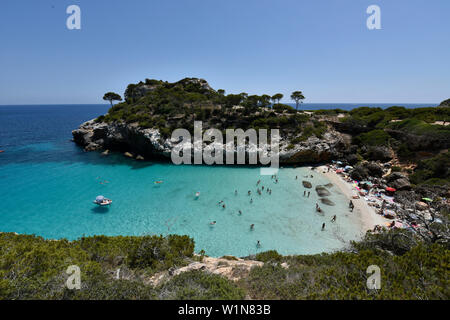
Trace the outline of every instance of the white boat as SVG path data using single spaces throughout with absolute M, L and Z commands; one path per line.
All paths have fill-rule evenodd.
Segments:
M 95 200 L 93 202 L 98 205 L 101 206 L 106 206 L 111 204 L 112 202 L 112 200 L 100 195 L 101 196 L 97 196 Z

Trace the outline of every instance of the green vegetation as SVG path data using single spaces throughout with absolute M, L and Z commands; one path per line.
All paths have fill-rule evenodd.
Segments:
M 448 273 L 448 266 L 450 255 L 448 250 L 439 244 L 429 245 L 419 244 L 403 255 L 393 255 L 386 251 L 374 248 L 367 249 L 357 245 L 358 252 L 339 252 L 331 254 L 326 254 L 306 256 L 290 256 L 280 258 L 276 256 L 262 267 L 253 269 L 248 278 L 241 280 L 239 285 L 244 286 L 252 299 L 448 299 L 450 295 Z M 369 265 L 378 265 L 381 270 L 381 290 L 368 290 L 366 284 L 367 277 L 366 270 Z M 290 268 L 284 268 L 279 264 L 286 262 Z
M 296 110 L 298 110 L 299 103 L 302 103 L 302 100 L 306 99 L 301 91 L 295 91 L 291 94 L 291 98 L 296 104 Z
M 99 117 L 96 121 L 114 122 L 121 121 L 128 123 L 137 123 L 144 128 L 155 128 L 159 129 L 163 137 L 168 137 L 175 128 L 184 128 L 193 131 L 193 121 L 198 120 L 204 121 L 204 127 L 213 127 L 223 131 L 230 128 L 255 129 L 266 129 L 277 128 L 284 137 L 301 135 L 303 129 L 308 130 L 302 137 L 308 137 L 315 134 L 322 134 L 326 129 L 323 125 L 307 116 L 302 114 L 290 106 L 278 102 L 284 97 L 279 93 L 272 96 L 266 94 L 260 95 L 250 95 L 244 92 L 237 94 L 225 94 L 225 90 L 221 89 L 216 91 L 210 87 L 204 79 L 186 78 L 174 83 L 147 79 L 143 82 L 129 85 L 125 92 L 125 102 L 113 106 L 105 116 Z M 304 97 L 299 90 L 292 98 L 299 104 Z
M 434 157 L 424 160 L 419 161 L 417 166 L 414 171 L 414 172 L 410 177 L 411 182 L 415 184 L 443 185 L 447 184 L 450 186 L 450 152 L 444 152 Z
M 351 250 L 327 254 L 282 256 L 273 250 L 257 254 L 256 259 L 265 263 L 263 267 L 253 268 L 248 277 L 241 278 L 237 283 L 220 276 L 199 270 L 181 273 L 154 286 L 147 281 L 157 272 L 177 268 L 199 259 L 193 256 L 193 240 L 186 236 L 176 236 L 110 237 L 102 236 L 82 238 L 76 241 L 59 241 L 45 240 L 39 237 L 6 233 L 0 234 L 0 299 L 243 299 L 248 296 L 253 299 L 448 299 L 450 295 L 448 272 L 450 254 L 446 242 L 422 242 L 403 229 L 377 234 L 368 234 L 362 242 L 352 244 Z M 78 265 L 81 270 L 81 290 L 68 290 L 65 285 L 68 276 L 65 271 L 69 265 Z M 367 277 L 366 270 L 369 265 L 378 265 L 381 270 L 381 290 L 367 290 L 366 283 Z M 116 279 L 116 270 L 121 269 L 121 279 Z M 235 257 L 223 257 L 234 261 Z
M 113 105 L 113 101 L 121 101 L 122 99 L 120 95 L 116 93 L 112 92 L 108 92 L 103 96 L 103 100 L 111 102 L 110 103 L 112 108 Z
M 364 133 L 363 133 L 354 137 L 353 138 L 353 143 L 362 146 L 360 145 L 373 146 L 388 145 L 389 139 L 391 138 L 390 135 L 383 130 L 377 129 Z

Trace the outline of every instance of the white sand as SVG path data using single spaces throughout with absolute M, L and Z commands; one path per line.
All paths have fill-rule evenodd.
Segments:
M 363 196 L 358 199 L 352 199 L 353 195 L 357 195 L 357 192 L 352 185 L 344 180 L 337 174 L 331 169 L 330 172 L 326 172 L 328 167 L 324 166 L 316 168 L 316 172 L 317 172 L 323 175 L 346 196 L 349 201 L 352 200 L 354 207 L 353 213 L 355 217 L 359 222 L 361 226 L 361 230 L 364 235 L 367 230 L 373 230 L 374 226 L 377 225 L 385 226 L 385 222 L 390 222 L 389 220 L 378 214 L 376 212 L 374 207 L 369 206 Z

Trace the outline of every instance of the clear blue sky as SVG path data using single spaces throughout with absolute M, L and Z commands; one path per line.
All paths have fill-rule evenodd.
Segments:
M 273 94 L 281 91 L 287 98 L 293 90 L 302 90 L 307 98 L 305 102 L 393 102 L 416 103 L 439 102 L 450 97 L 450 0 L 239 0 L 33 0 L 2 0 L 0 4 L 0 104 L 49 104 L 104 103 L 101 99 L 106 90 L 123 94 L 127 84 L 148 78 L 176 81 L 184 77 L 203 77 L 216 89 L 223 88 L 228 93 Z M 81 7 L 81 30 L 67 30 L 66 25 L 66 7 L 75 3 Z M 381 30 L 368 30 L 366 26 L 366 7 L 375 3 L 381 7 Z

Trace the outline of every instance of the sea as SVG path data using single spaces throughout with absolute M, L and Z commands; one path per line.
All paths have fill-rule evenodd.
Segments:
M 361 224 L 347 208 L 348 201 L 334 185 L 329 188 L 334 206 L 320 205 L 324 211 L 323 215 L 316 214 L 315 205 L 320 200 L 314 189 L 305 189 L 301 183 L 304 179 L 316 186 L 330 183 L 326 178 L 307 167 L 293 168 L 281 168 L 278 173 L 278 183 L 269 176 L 261 175 L 258 167 L 191 165 L 174 165 L 169 162 L 132 160 L 115 153 L 105 156 L 98 152 L 87 152 L 73 143 L 71 132 L 83 122 L 107 113 L 108 105 L 15 105 L 0 107 L 0 166 L 0 232 L 16 232 L 20 234 L 32 234 L 49 239 L 77 239 L 83 236 L 102 235 L 164 235 L 173 234 L 188 235 L 194 239 L 196 252 L 203 250 L 210 256 L 232 255 L 242 257 L 269 250 L 276 250 L 282 254 L 311 254 L 336 251 L 348 246 L 350 241 L 362 238 Z M 100 207 L 92 202 L 100 194 L 114 201 L 109 207 Z M 331 104 L 303 104 L 302 108 L 324 109 Z M 333 104 L 333 108 L 351 109 L 353 105 Z M 260 196 L 256 190 L 265 187 Z M 336 223 L 329 222 L 336 215 Z M 267 188 L 272 190 L 271 194 L 266 192 Z M 158 185 L 154 181 L 164 181 Z M 427 105 L 408 105 L 414 107 Z M 323 222 L 327 226 L 322 230 Z

